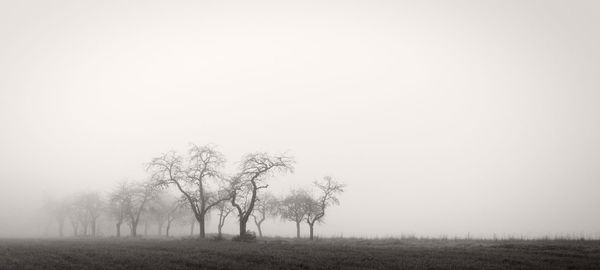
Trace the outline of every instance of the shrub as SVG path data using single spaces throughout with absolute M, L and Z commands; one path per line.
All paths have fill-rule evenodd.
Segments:
M 216 235 L 212 237 L 211 240 L 214 241 L 220 241 L 224 240 L 224 237 L 221 235 Z
M 252 231 L 248 230 L 242 235 L 236 236 L 231 239 L 234 241 L 248 242 L 252 242 L 256 241 L 256 234 Z

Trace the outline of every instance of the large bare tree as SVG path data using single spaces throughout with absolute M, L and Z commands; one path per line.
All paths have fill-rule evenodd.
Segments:
M 307 215 L 307 211 L 305 207 L 307 201 L 311 199 L 310 195 L 306 190 L 302 189 L 293 189 L 291 193 L 282 200 L 279 207 L 278 212 L 282 219 L 291 221 L 295 222 L 296 226 L 296 237 L 300 239 L 300 226 L 301 222 L 305 219 Z
M 269 191 L 258 196 L 255 206 L 255 211 L 251 214 L 253 218 L 255 224 L 258 230 L 259 236 L 261 237 L 263 236 L 262 229 L 262 224 L 266 219 L 268 217 L 277 215 L 278 210 L 279 200 L 273 195 Z
M 154 179 L 157 185 L 165 187 L 174 185 L 187 201 L 199 224 L 201 238 L 205 238 L 205 219 L 210 210 L 222 201 L 229 200 L 229 192 L 220 192 L 223 185 L 220 171 L 223 166 L 225 161 L 224 156 L 211 145 L 202 146 L 192 145 L 188 152 L 188 156 L 187 160 L 173 151 L 166 153 L 159 157 L 152 159 L 148 166 L 148 170 L 152 171 Z
M 315 181 L 314 184 L 319 191 L 320 195 L 317 199 L 312 198 L 305 200 L 306 218 L 306 222 L 308 223 L 310 231 L 310 239 L 313 240 L 314 232 L 314 225 L 318 222 L 322 222 L 325 215 L 326 209 L 330 206 L 339 204 L 339 199 L 338 201 L 337 195 L 343 192 L 346 185 L 339 183 L 335 181 L 329 176 L 325 176 L 323 181 Z
M 246 234 L 246 224 L 254 209 L 259 190 L 267 188 L 266 180 L 276 172 L 293 172 L 294 161 L 286 155 L 272 156 L 266 153 L 252 153 L 244 156 L 240 167 L 241 171 L 230 179 L 231 204 L 237 211 L 239 223 L 239 228 L 240 238 Z

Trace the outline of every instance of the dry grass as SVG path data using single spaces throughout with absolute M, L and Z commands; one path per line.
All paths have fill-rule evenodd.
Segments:
M 105 238 L 107 239 L 0 240 L 0 269 L 400 269 L 596 269 L 600 268 L 600 241 L 550 240 L 504 240 L 500 241 L 486 240 L 408 239 L 322 239 L 318 241 L 298 240 L 282 238 L 263 238 L 253 243 L 184 239 L 123 239 Z

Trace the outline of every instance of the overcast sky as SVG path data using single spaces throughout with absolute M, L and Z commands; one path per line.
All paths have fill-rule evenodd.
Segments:
M 189 143 L 214 143 L 228 158 L 227 170 L 233 173 L 242 154 L 255 151 L 288 152 L 297 159 L 296 173 L 271 179 L 275 194 L 282 194 L 293 187 L 304 187 L 327 174 L 348 185 L 339 206 L 332 208 L 317 234 L 353 236 L 436 235 L 547 235 L 572 233 L 600 236 L 600 5 L 597 1 L 157 1 L 76 1 L 0 1 L 0 237 L 35 235 L 36 227 L 27 223 L 45 195 L 60 196 L 84 190 L 108 191 L 121 179 L 143 180 L 146 176 L 143 164 L 166 150 L 184 151 Z M 294 225 L 273 226 L 271 221 L 267 233 L 294 235 Z

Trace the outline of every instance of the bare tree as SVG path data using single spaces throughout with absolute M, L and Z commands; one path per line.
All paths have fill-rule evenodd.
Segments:
M 194 234 L 194 230 L 197 221 L 196 218 L 191 211 L 191 210 L 186 207 L 187 211 L 183 211 L 186 213 L 186 216 L 184 220 L 186 220 L 186 222 L 185 223 L 190 225 L 190 236 L 193 236 Z
M 88 236 L 88 233 L 91 229 L 91 234 L 95 237 L 97 221 L 103 210 L 103 203 L 99 193 L 91 192 L 86 193 L 82 193 L 71 196 L 64 203 L 66 206 L 66 215 L 72 227 L 74 236 Z
M 149 221 L 152 221 L 157 224 L 157 235 L 162 237 L 163 228 L 166 222 L 169 209 L 169 204 L 163 196 L 159 195 L 154 199 L 149 202 L 148 207 L 148 215 Z
M 306 190 L 300 189 L 295 189 L 291 191 L 291 194 L 284 198 L 281 203 L 278 211 L 281 217 L 286 220 L 292 221 L 296 223 L 296 234 L 297 238 L 300 238 L 300 224 L 308 214 L 305 208 L 306 202 L 308 200 L 310 200 L 310 196 Z
M 80 195 L 78 201 L 82 211 L 84 212 L 80 213 L 85 236 L 87 233 L 88 225 L 91 231 L 91 235 L 95 237 L 97 232 L 97 223 L 98 219 L 102 213 L 103 209 L 103 202 L 99 193 L 95 192 L 88 192 Z
M 186 198 L 185 200 L 184 198 L 185 202 L 182 202 L 181 208 L 182 216 L 180 219 L 182 225 L 189 225 L 189 236 L 194 236 L 195 230 L 197 226 L 197 221 L 196 217 L 192 211 Z M 210 215 L 207 215 L 207 220 L 209 219 Z M 182 201 L 181 198 L 180 201 Z
M 268 216 L 273 216 L 277 215 L 279 202 L 277 198 L 273 194 L 266 192 L 265 194 L 259 195 L 255 205 L 255 211 L 251 215 L 253 218 L 254 222 L 257 227 L 260 237 L 264 236 L 263 235 L 261 226 Z
M 225 221 L 228 216 L 234 209 L 229 205 L 227 201 L 221 201 L 218 205 L 217 203 L 216 210 L 217 208 L 219 218 L 218 223 L 218 238 L 221 239 L 222 237 L 222 229 L 225 223 Z
M 143 182 L 135 184 L 132 188 L 131 205 L 129 208 L 129 211 L 127 211 L 127 222 L 130 228 L 131 232 L 131 236 L 137 236 L 137 228 L 141 217 L 143 212 L 147 209 L 147 203 L 156 196 L 156 191 L 153 185 L 149 182 Z
M 69 214 L 70 206 L 68 201 L 63 199 L 64 200 L 58 200 L 50 198 L 45 199 L 44 207 L 42 210 L 49 214 L 56 220 L 58 227 L 58 231 L 59 237 L 64 237 L 64 226 L 66 221 Z
M 81 209 L 78 204 L 77 205 L 75 201 L 73 197 L 68 203 L 68 218 L 71 225 L 71 227 L 73 231 L 73 236 L 79 236 L 79 227 L 82 222 L 81 221 Z
M 134 190 L 130 184 L 126 182 L 122 182 L 117 185 L 114 191 L 109 194 L 109 214 L 115 219 L 116 223 L 116 233 L 117 237 L 121 237 L 121 226 L 127 217 L 128 213 L 132 212 L 132 203 Z
M 269 187 L 265 183 L 268 177 L 273 175 L 276 172 L 292 172 L 294 161 L 289 157 L 284 155 L 276 156 L 271 156 L 266 153 L 251 153 L 243 157 L 241 164 L 241 172 L 230 179 L 230 184 L 231 204 L 237 211 L 239 223 L 240 238 L 246 234 L 246 224 L 253 211 L 257 199 L 258 191 Z
M 174 222 L 183 218 L 184 218 L 187 212 L 185 201 L 180 200 L 176 200 L 171 203 L 168 214 L 167 215 L 167 219 L 166 236 L 169 237 L 170 235 L 170 230 Z
M 320 196 L 315 199 L 311 198 L 305 201 L 306 217 L 306 222 L 308 223 L 310 230 L 310 239 L 313 240 L 314 230 L 314 225 L 318 222 L 322 222 L 325 215 L 325 210 L 330 206 L 339 204 L 339 200 L 336 196 L 344 191 L 345 185 L 337 182 L 333 180 L 330 176 L 325 176 L 322 182 L 315 181 L 314 184 L 320 192 Z
M 72 197 L 70 204 L 69 218 L 70 218 L 72 223 L 76 223 L 77 224 L 72 224 L 75 231 L 75 235 L 79 235 L 88 236 L 88 229 L 90 225 L 90 217 L 85 207 L 85 203 L 83 197 L 86 195 L 82 194 L 77 194 Z
M 185 215 L 184 210 L 190 210 L 183 207 L 187 206 L 185 200 L 180 199 L 172 195 L 167 193 L 161 194 L 155 199 L 150 202 L 149 209 L 149 214 L 154 220 L 158 225 L 158 235 L 162 235 L 162 229 L 166 223 L 166 236 L 168 237 L 172 223 L 177 219 L 181 218 Z
M 148 169 L 153 171 L 153 177 L 157 185 L 164 187 L 174 185 L 187 201 L 199 224 L 201 238 L 205 238 L 205 222 L 206 216 L 212 208 L 222 201 L 229 200 L 229 192 L 220 192 L 221 176 L 220 171 L 225 161 L 224 156 L 211 145 L 203 146 L 192 145 L 188 152 L 189 156 L 187 163 L 184 163 L 184 159 L 172 151 L 154 159 L 148 164 Z

